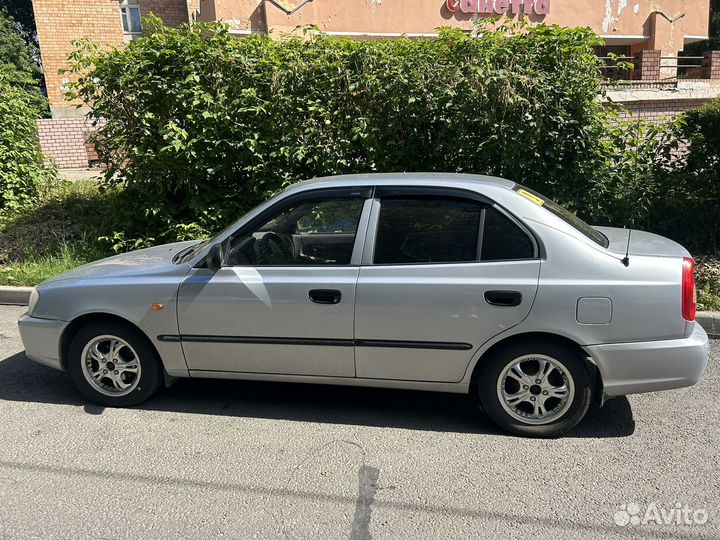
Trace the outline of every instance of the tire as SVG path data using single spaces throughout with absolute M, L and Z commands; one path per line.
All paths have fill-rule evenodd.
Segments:
M 92 322 L 80 328 L 72 339 L 68 354 L 68 370 L 75 386 L 89 401 L 100 405 L 114 407 L 123 407 L 136 405 L 148 399 L 161 385 L 163 373 L 159 357 L 147 338 L 141 332 L 129 325 L 113 322 Z
M 501 428 L 515 434 L 534 437 L 556 437 L 575 427 L 585 415 L 592 401 L 593 378 L 588 365 L 578 352 L 564 345 L 547 341 L 533 340 L 511 344 L 502 348 L 483 361 L 478 374 L 477 390 L 484 409 L 493 421 Z M 545 366 L 545 375 L 538 373 L 541 366 Z M 516 370 L 520 363 L 520 371 Z

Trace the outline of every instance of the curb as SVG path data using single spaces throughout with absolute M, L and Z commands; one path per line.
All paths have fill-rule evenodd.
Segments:
M 714 311 L 706 311 L 696 313 L 696 320 L 705 330 L 709 337 L 714 338 L 720 338 L 720 312 Z
M 27 305 L 29 301 L 30 295 L 34 287 L 24 287 L 0 286 L 0 305 Z M 709 337 L 714 338 L 720 338 L 720 312 L 706 311 L 696 313 L 696 322 L 705 329 Z
M 33 287 L 0 286 L 0 304 L 13 305 L 27 305 L 29 301 L 30 295 L 33 289 Z

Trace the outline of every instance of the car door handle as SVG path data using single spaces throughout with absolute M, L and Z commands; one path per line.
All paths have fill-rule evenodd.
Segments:
M 312 301 L 319 304 L 336 304 L 341 301 L 342 295 L 339 290 L 329 289 L 314 289 L 309 291 L 308 295 L 311 300 Z
M 492 290 L 484 292 L 484 299 L 491 305 L 507 307 L 518 306 L 522 300 L 522 295 L 519 291 L 499 290 Z

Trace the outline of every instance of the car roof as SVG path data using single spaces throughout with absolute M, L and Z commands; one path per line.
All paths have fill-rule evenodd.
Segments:
M 340 175 L 314 178 L 296 183 L 290 187 L 293 191 L 325 187 L 341 187 L 350 183 L 354 185 L 386 185 L 429 186 L 456 185 L 460 183 L 498 187 L 511 189 L 517 184 L 509 180 L 497 177 L 471 174 L 453 173 L 405 172 L 401 173 L 373 173 Z

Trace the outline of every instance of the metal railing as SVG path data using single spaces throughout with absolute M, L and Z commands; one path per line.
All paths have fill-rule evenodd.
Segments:
M 660 56 L 660 79 L 699 79 L 703 77 L 702 60 L 703 56 Z M 683 63 L 683 61 L 697 61 L 694 63 Z
M 633 78 L 633 73 L 635 66 L 635 57 L 615 56 L 603 56 L 598 58 L 603 61 L 605 65 L 600 68 L 604 76 L 608 80 L 628 80 Z M 634 67 L 630 67 L 623 65 L 628 63 L 632 63 Z
M 702 62 L 703 56 L 660 56 L 659 79 L 651 81 L 643 81 L 651 84 L 666 83 L 672 83 L 680 80 L 704 78 Z M 636 58 L 627 56 L 602 56 L 598 58 L 605 64 L 599 68 L 607 81 L 626 81 L 633 80 L 638 67 Z

